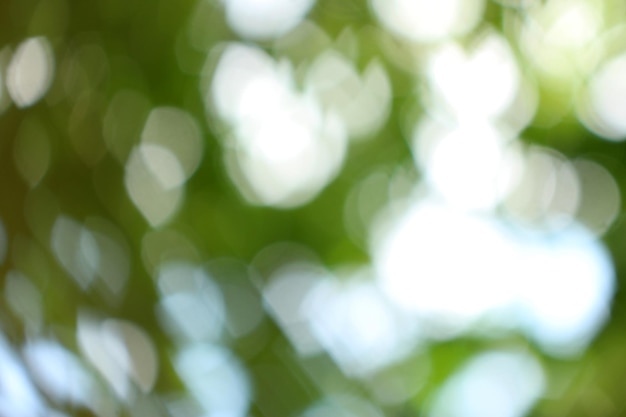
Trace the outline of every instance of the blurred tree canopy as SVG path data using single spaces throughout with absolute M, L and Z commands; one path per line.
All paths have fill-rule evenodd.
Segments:
M 626 367 L 622 282 L 626 267 L 621 255 L 626 248 L 622 199 L 626 185 L 626 80 L 625 5 L 616 0 L 158 0 L 9 0 L 0 3 L 0 416 L 209 416 L 213 417 L 436 416 L 618 416 L 626 409 L 621 383 Z

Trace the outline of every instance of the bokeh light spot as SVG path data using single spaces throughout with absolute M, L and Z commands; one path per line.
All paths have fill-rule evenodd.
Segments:
M 45 95 L 52 81 L 54 72 L 54 63 L 52 49 L 47 39 L 43 37 L 38 37 L 25 40 L 18 47 L 9 65 L 7 75 L 7 85 L 9 93 L 18 107 L 27 107 L 34 104 Z
M 155 174 L 155 170 L 159 170 L 155 156 L 155 152 L 141 152 L 145 145 L 141 145 L 132 151 L 126 165 L 125 182 L 126 189 L 132 201 L 150 224 L 154 227 L 164 224 L 174 215 L 183 199 L 183 189 L 180 185 L 167 188 L 163 185 L 164 177 L 166 186 L 178 182 L 182 168 L 175 155 L 165 147 L 153 148 L 159 150 L 156 156 L 160 157 L 159 159 L 167 161 L 169 165 L 165 167 L 165 173 Z M 168 154 L 164 158 L 162 154 Z
M 78 345 L 82 354 L 95 368 L 101 376 L 108 384 L 119 399 L 128 399 L 130 395 L 130 382 L 126 370 L 129 366 L 129 362 L 125 350 L 118 337 L 114 335 L 102 331 L 101 322 L 93 317 L 84 314 L 78 316 L 77 337 Z
M 537 360 L 528 354 L 521 352 L 486 352 L 474 358 L 449 380 L 445 384 L 435 400 L 430 415 L 437 417 L 523 417 L 543 394 L 546 385 L 543 369 Z
M 524 22 L 520 27 L 519 39 L 522 49 L 529 61 L 539 69 L 540 74 L 562 83 L 578 79 L 592 68 L 597 59 L 593 45 L 594 41 L 603 29 L 602 3 L 584 0 L 569 1 L 553 0 L 531 8 Z
M 305 300 L 305 307 L 312 331 L 319 342 L 327 351 L 346 375 L 360 377 L 368 375 L 400 359 L 414 347 L 411 341 L 414 332 L 407 326 L 403 326 L 402 317 L 394 312 L 393 305 L 389 303 L 373 281 L 359 282 L 357 277 L 353 282 L 341 283 L 331 278 L 318 283 Z
M 175 368 L 196 400 L 202 407 L 207 416 L 246 417 L 251 399 L 251 389 L 247 375 L 237 359 L 229 351 L 222 347 L 208 344 L 187 346 L 174 357 Z
M 520 76 L 518 67 L 512 51 L 506 39 L 494 32 L 486 32 L 482 37 L 477 45 L 471 50 L 466 52 L 458 45 L 454 43 L 445 44 L 438 49 L 429 60 L 426 70 L 433 96 L 431 100 L 445 111 L 459 119 L 493 118 L 502 114 L 510 107 L 520 88 Z
M 580 178 L 581 184 L 581 203 L 577 213 L 578 219 L 589 229 L 600 235 L 607 231 L 617 218 L 620 212 L 622 199 L 619 187 L 613 175 L 605 168 L 601 165 L 593 161 L 584 159 L 574 160 L 574 166 Z
M 91 285 L 96 275 L 99 259 L 99 251 L 96 242 L 92 233 L 82 227 L 79 223 L 68 217 L 62 216 L 55 221 L 51 234 L 51 242 L 52 248 L 59 261 L 81 288 L 86 289 Z
M 24 355 L 27 363 L 33 374 L 34 379 L 47 395 L 60 402 L 67 402 L 74 405 L 89 406 L 90 398 L 94 393 L 94 389 L 92 377 L 80 360 L 69 351 L 55 341 L 42 339 L 27 344 L 24 348 Z
M 170 262 L 161 266 L 157 278 L 162 297 L 158 307 L 157 314 L 164 328 L 176 339 L 184 341 L 218 341 L 222 334 L 226 312 L 222 294 L 218 286 L 212 281 L 204 270 L 191 264 L 183 262 Z
M 89 289 L 95 281 L 99 277 L 110 295 L 119 296 L 126 283 L 130 268 L 130 262 L 127 244 L 121 232 L 112 224 L 105 220 L 98 218 L 90 218 L 82 225 L 67 216 L 60 216 L 55 220 L 51 235 L 51 245 L 54 253 L 61 264 L 83 290 Z
M 120 344 L 126 352 L 124 356 L 128 358 L 119 361 L 122 363 L 128 361 L 125 371 L 143 392 L 150 392 L 156 380 L 158 372 L 158 359 L 154 345 L 149 335 L 142 329 L 138 326 L 129 322 L 117 320 L 108 320 L 103 323 L 103 332 L 108 333 L 118 338 Z M 113 347 L 111 351 L 115 351 L 118 347 Z
M 326 272 L 317 264 L 295 263 L 282 266 L 273 273 L 268 284 L 263 290 L 263 295 L 267 310 L 281 328 L 283 332 L 300 355 L 307 356 L 317 353 L 322 349 L 309 326 L 305 303 L 307 296 L 324 277 Z
M 576 356 L 584 350 L 608 319 L 610 302 L 615 291 L 614 272 L 608 253 L 589 231 L 579 226 L 575 226 L 546 238 L 527 242 L 523 242 L 523 246 L 517 249 L 515 269 L 511 268 L 520 301 L 519 320 L 522 327 L 528 335 L 536 340 L 545 351 L 556 356 Z
M 32 383 L 26 370 L 19 359 L 17 355 L 10 346 L 4 335 L 0 333 L 0 369 L 3 369 L 0 373 L 0 415 L 15 416 L 41 415 L 47 411 L 43 400 Z
M 234 31 L 243 37 L 263 40 L 276 38 L 294 28 L 299 23 L 314 4 L 316 0 L 222 0 L 226 11 L 226 17 L 229 24 Z
M 570 225 L 574 219 L 581 202 L 582 194 L 580 177 L 571 162 L 562 155 L 554 151 L 538 147 L 531 147 L 524 152 L 516 182 L 511 191 L 504 202 L 504 207 L 508 215 L 514 219 L 524 224 L 552 229 L 565 227 Z
M 131 380 L 142 392 L 149 392 L 156 380 L 158 365 L 155 347 L 151 339 L 145 331 L 133 323 L 114 319 L 101 320 L 82 312 L 78 318 L 77 340 L 83 354 L 91 363 L 108 383 L 110 387 L 120 399 L 129 401 L 136 395 L 131 385 Z
M 169 151 L 178 161 L 184 173 L 184 180 L 188 179 L 196 170 L 203 156 L 203 144 L 200 129 L 194 118 L 188 112 L 172 107 L 160 107 L 152 110 L 149 115 L 141 135 L 142 144 L 150 146 L 150 152 L 154 153 L 152 146 L 159 146 Z M 163 162 L 164 154 L 159 151 L 157 155 L 152 155 L 148 160 L 154 164 L 155 170 Z M 170 174 L 173 168 L 169 168 Z
M 467 1 L 457 0 L 445 0 L 434 2 L 426 0 L 371 0 L 370 3 L 376 16 L 383 24 L 389 30 L 412 41 L 423 42 L 434 42 L 450 36 L 466 34 L 481 20 L 484 5 L 484 0 L 471 0 Z
M 626 55 L 620 55 L 604 63 L 596 73 L 592 75 L 588 89 L 589 109 L 591 114 L 587 116 L 592 121 L 590 127 L 604 137 L 610 140 L 622 140 L 626 139 L 626 91 L 626 82 L 622 76 L 626 70 Z
M 23 322 L 24 328 L 28 333 L 37 334 L 40 330 L 43 323 L 43 302 L 42 295 L 38 288 L 25 276 L 19 272 L 15 271 L 11 271 L 6 275 L 4 291 L 4 296 L 9 307 Z
M 469 210 L 485 210 L 492 209 L 500 203 L 511 187 L 515 168 L 514 149 L 509 147 L 507 138 L 498 129 L 487 123 L 476 122 L 452 126 L 438 126 L 436 122 L 425 119 L 416 130 L 414 140 L 414 153 L 425 173 L 429 185 L 453 205 Z
M 317 95 L 325 106 L 340 116 L 350 136 L 357 139 L 376 133 L 387 119 L 391 98 L 391 85 L 387 74 L 380 61 L 371 61 L 362 75 L 358 74 L 351 61 L 340 53 L 330 50 L 321 54 L 311 66 L 307 75 L 307 87 Z

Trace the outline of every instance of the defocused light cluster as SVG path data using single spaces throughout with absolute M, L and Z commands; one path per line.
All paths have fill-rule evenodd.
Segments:
M 86 225 L 82 226 L 70 218 L 60 216 L 54 223 L 51 233 L 51 244 L 52 250 L 59 262 L 82 289 L 85 290 L 96 283 L 96 279 L 102 279 L 98 283 L 114 297 L 120 296 L 129 275 L 130 261 L 126 242 L 123 239 L 123 234 L 113 225 L 104 220 L 95 218 L 87 220 Z
M 125 184 L 131 199 L 151 225 L 156 226 L 163 224 L 174 214 L 184 199 L 184 190 L 182 186 L 197 168 L 201 161 L 203 148 L 199 128 L 193 118 L 182 110 L 166 107 L 153 109 L 150 113 L 141 134 L 141 143 L 131 151 L 126 167 Z
M 313 96 L 295 91 L 289 62 L 277 63 L 259 49 L 234 44 L 226 47 L 215 71 L 211 91 L 218 114 L 230 124 L 232 139 L 228 145 L 226 157 L 231 177 L 250 201 L 268 205 L 289 207 L 307 202 L 321 191 L 336 175 L 344 157 L 346 145 L 345 128 L 335 114 L 325 112 Z

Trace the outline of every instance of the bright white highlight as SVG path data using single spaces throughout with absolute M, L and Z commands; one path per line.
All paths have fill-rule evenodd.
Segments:
M 226 17 L 229 24 L 234 31 L 241 36 L 261 40 L 274 39 L 288 32 L 299 24 L 314 4 L 316 0 L 222 0 L 226 11 Z
M 416 154 L 430 186 L 450 203 L 458 207 L 473 210 L 483 210 L 492 209 L 500 203 L 513 186 L 516 172 L 520 168 L 514 150 L 499 130 L 489 124 L 476 122 L 463 124 L 455 127 L 439 126 L 433 121 L 427 119 L 419 125 L 414 137 Z
M 424 118 L 415 131 L 413 140 L 415 160 L 424 173 L 430 187 L 452 205 L 468 210 L 491 210 L 501 203 L 514 185 L 520 170 L 520 157 L 503 122 L 507 117 L 507 113 L 515 107 L 522 89 L 522 82 L 515 58 L 506 40 L 495 33 L 487 32 L 476 47 L 467 52 L 456 43 L 446 43 L 435 51 L 428 61 L 425 72 L 429 87 L 425 104 L 433 116 Z
M 585 348 L 608 318 L 609 310 L 609 303 L 614 291 L 614 284 L 612 263 L 605 249 L 587 232 L 582 229 L 571 229 L 542 241 L 527 242 L 522 248 L 517 250 L 515 263 L 509 272 L 517 289 L 523 312 L 520 317 L 522 325 L 527 334 L 539 342 L 542 347 L 550 353 L 559 355 L 578 354 Z
M 393 227 L 388 235 L 374 252 L 381 286 L 386 294 L 401 307 L 431 320 L 440 321 L 445 324 L 464 326 L 489 311 L 503 306 L 511 301 L 510 287 L 501 277 L 500 273 L 508 262 L 510 255 L 506 253 L 507 243 L 504 237 L 492 222 L 435 203 L 423 203 L 412 207 Z
M 10 95 L 17 106 L 21 108 L 30 106 L 34 104 L 44 96 L 50 86 L 53 78 L 54 68 L 54 60 L 51 47 L 47 39 L 43 37 L 37 37 L 28 39 L 21 43 L 18 47 L 9 64 L 7 72 L 7 87 Z
M 47 410 L 44 402 L 31 382 L 28 374 L 2 334 L 0 334 L 0 369 L 3 369 L 0 373 L 0 415 L 15 416 L 45 415 Z
M 496 317 L 504 327 L 521 329 L 550 353 L 566 355 L 575 354 L 586 346 L 608 318 L 608 309 L 614 290 L 614 278 L 610 258 L 602 246 L 591 233 L 575 225 L 552 234 L 526 236 L 514 233 L 495 222 L 433 202 L 424 201 L 414 205 L 375 236 L 373 252 L 380 285 L 390 299 L 426 323 L 434 324 L 434 337 L 447 337 L 470 330 L 479 319 Z
M 431 58 L 427 66 L 426 72 L 432 91 L 434 104 L 455 117 L 464 120 L 474 120 L 478 118 L 494 118 L 504 113 L 512 104 L 520 88 L 521 80 L 516 61 L 509 45 L 504 38 L 494 33 L 488 33 L 473 50 L 466 52 L 456 43 L 448 43 L 441 47 Z
M 444 39 L 450 36 L 462 35 L 472 30 L 481 19 L 484 6 L 484 0 L 441 0 L 437 1 L 421 0 L 369 0 L 375 14 L 386 28 L 395 33 L 412 41 L 423 42 L 433 42 Z
M 25 359 L 36 383 L 42 388 L 45 393 L 55 400 L 77 405 L 89 406 L 95 391 L 93 379 L 79 359 L 58 343 L 50 340 L 38 340 L 26 345 L 24 349 Z
M 435 399 L 430 416 L 438 417 L 523 417 L 540 398 L 545 389 L 545 379 L 543 370 L 537 360 L 528 354 L 516 352 L 488 352 L 474 358 L 446 383 Z
M 232 133 L 226 151 L 227 164 L 231 177 L 245 197 L 253 203 L 281 207 L 293 207 L 306 203 L 317 195 L 337 173 L 343 161 L 346 145 L 346 133 L 340 118 L 329 112 L 325 113 L 312 95 L 302 95 L 295 90 L 290 66 L 286 62 L 276 63 L 260 49 L 232 43 L 223 53 L 214 74 L 209 97 L 214 104 L 218 115 L 232 127 Z

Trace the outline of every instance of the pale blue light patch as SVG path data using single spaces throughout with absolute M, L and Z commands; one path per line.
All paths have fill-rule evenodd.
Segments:
M 24 355 L 29 368 L 34 379 L 44 392 L 56 401 L 88 406 L 94 389 L 92 377 L 81 362 L 69 351 L 55 341 L 39 339 L 24 346 Z
M 209 277 L 203 269 L 193 264 L 181 262 L 172 262 L 164 265 L 160 268 L 158 276 L 158 286 L 162 295 L 157 311 L 158 316 L 164 328 L 177 339 L 181 339 L 185 341 L 216 341 L 222 336 L 226 314 L 223 297 L 219 287 Z
M 248 378 L 243 367 L 233 354 L 221 346 L 206 344 L 184 347 L 174 358 L 175 368 L 193 396 L 204 409 L 206 417 L 247 417 L 252 393 Z
M 429 415 L 433 417 L 523 417 L 543 394 L 545 387 L 545 382 L 543 370 L 537 360 L 528 354 L 521 352 L 487 352 L 474 358 L 446 382 L 434 400 L 431 411 Z
M 45 404 L 33 385 L 26 371 L 11 347 L 9 345 L 2 334 L 0 334 L 0 415 L 7 416 L 28 416 L 43 415 L 46 410 Z

